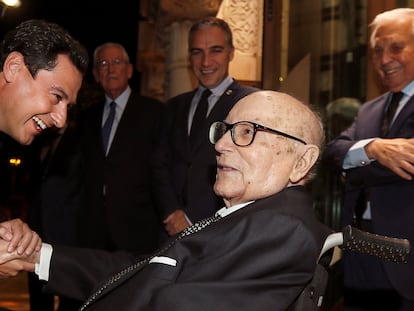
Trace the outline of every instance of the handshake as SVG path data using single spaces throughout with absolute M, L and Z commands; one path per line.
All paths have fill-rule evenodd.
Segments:
M 0 223 L 0 278 L 15 276 L 21 271 L 33 272 L 35 268 L 35 263 L 38 263 L 40 258 L 40 251 L 42 243 L 41 239 L 37 233 L 31 230 L 29 226 L 18 218 L 13 220 L 7 221 Z

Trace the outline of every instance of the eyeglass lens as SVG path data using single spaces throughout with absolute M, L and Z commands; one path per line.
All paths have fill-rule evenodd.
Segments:
M 111 64 L 113 66 L 118 66 L 124 63 L 125 62 L 120 59 L 117 58 L 110 61 L 108 60 L 102 60 L 97 63 L 97 67 L 101 69 L 108 68 L 109 64 Z
M 214 144 L 226 133 L 227 129 L 227 125 L 223 122 L 218 121 L 211 124 L 209 132 L 209 139 L 212 144 Z
M 229 130 L 231 131 L 231 136 L 234 143 L 239 146 L 247 146 L 252 143 L 253 137 L 254 139 L 255 129 L 254 125 L 246 122 L 241 122 L 233 124 L 227 124 L 223 122 L 218 121 L 213 123 L 210 128 L 209 137 L 211 143 L 214 144 Z

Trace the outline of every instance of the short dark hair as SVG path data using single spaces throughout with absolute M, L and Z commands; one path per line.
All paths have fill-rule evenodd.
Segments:
M 59 25 L 42 20 L 31 19 L 21 23 L 15 28 L 7 33 L 0 45 L 0 72 L 3 71 L 4 61 L 10 53 L 15 51 L 20 53 L 24 56 L 25 64 L 34 78 L 37 72 L 41 69 L 51 70 L 56 66 L 56 62 L 58 55 L 64 54 L 68 56 L 71 61 L 83 76 L 88 68 L 89 57 L 86 48 L 75 39 L 64 29 Z
M 231 29 L 229 25 L 223 20 L 219 18 L 215 17 L 208 17 L 201 19 L 194 23 L 191 28 L 189 32 L 189 43 L 188 41 L 189 48 L 191 47 L 191 43 L 193 35 L 195 32 L 201 29 L 205 29 L 213 27 L 218 27 L 223 30 L 226 34 L 227 38 L 227 43 L 230 48 L 233 48 L 233 38 Z

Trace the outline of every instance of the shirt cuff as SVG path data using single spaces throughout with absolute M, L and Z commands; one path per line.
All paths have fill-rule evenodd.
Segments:
M 184 215 L 186 219 L 190 226 L 194 225 L 193 224 L 192 222 L 184 212 Z
M 367 165 L 376 160 L 370 159 L 366 155 L 364 147 L 368 144 L 377 138 L 371 138 L 367 139 L 364 139 L 357 142 L 349 149 L 344 159 L 343 165 L 343 169 L 348 169 Z
M 52 245 L 45 243 L 43 243 L 40 252 L 40 258 L 39 263 L 35 263 L 35 273 L 39 278 L 40 280 L 47 281 L 49 280 L 49 274 L 51 258 L 53 250 L 53 249 Z

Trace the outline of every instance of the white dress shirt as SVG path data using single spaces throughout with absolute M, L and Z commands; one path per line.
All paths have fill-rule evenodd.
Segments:
M 110 103 L 115 102 L 116 104 L 114 121 L 112 125 L 107 147 L 106 154 L 108 153 L 117 129 L 119 123 L 126 106 L 131 93 L 131 88 L 128 86 L 126 90 L 119 96 L 113 100 L 106 95 L 105 96 L 105 101 L 102 118 L 102 128 L 105 122 L 108 117 L 110 110 Z

